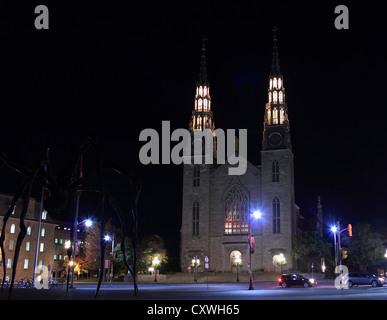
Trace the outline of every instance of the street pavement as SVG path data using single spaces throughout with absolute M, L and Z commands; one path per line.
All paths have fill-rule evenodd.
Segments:
M 132 284 L 123 283 L 103 284 L 96 299 L 95 298 L 96 284 L 76 284 L 76 288 L 66 290 L 65 286 L 61 288 L 41 289 L 13 288 L 11 300 L 131 300 L 137 301 L 164 300 L 168 301 L 177 300 L 193 301 L 204 300 L 253 300 L 387 300 L 387 286 L 373 288 L 370 286 L 364 286 L 354 287 L 350 289 L 336 289 L 332 280 L 322 280 L 316 286 L 307 288 L 299 287 L 282 288 L 274 281 L 254 282 L 254 290 L 248 290 L 248 282 L 222 283 L 189 283 L 179 284 L 157 283 L 139 284 L 139 292 L 135 297 Z M 7 300 L 9 291 L 8 287 L 0 290 L 0 300 Z

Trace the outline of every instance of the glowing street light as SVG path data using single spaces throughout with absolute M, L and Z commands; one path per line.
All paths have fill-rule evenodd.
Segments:
M 256 219 L 261 219 L 262 217 L 262 213 L 258 210 L 253 212 L 253 217 Z
M 86 227 L 91 227 L 93 223 L 91 219 L 86 219 L 84 222 Z
M 152 260 L 152 264 L 154 267 L 155 277 L 154 282 L 157 282 L 157 274 L 156 269 L 159 264 L 160 264 L 160 260 L 159 260 L 158 256 L 154 256 L 156 257 Z

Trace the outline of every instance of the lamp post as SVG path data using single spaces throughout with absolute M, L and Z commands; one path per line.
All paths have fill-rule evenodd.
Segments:
M 158 265 L 160 264 L 160 260 L 159 260 L 158 256 L 154 256 L 156 257 L 152 260 L 152 265 L 154 266 L 154 270 L 155 274 L 154 282 L 157 282 L 157 270 L 156 270 Z
M 249 247 L 249 278 L 250 276 L 249 282 L 249 286 L 248 290 L 254 290 L 253 284 L 252 271 L 252 255 L 255 251 L 255 243 L 254 236 L 251 231 L 251 217 L 252 215 L 254 219 L 261 219 L 262 215 L 260 211 L 257 210 L 252 213 L 250 213 L 248 218 L 249 231 L 248 235 Z M 262 236 L 261 238 L 261 251 L 262 249 Z M 262 260 L 262 256 L 261 254 L 261 258 Z
M 200 262 L 200 261 L 196 255 L 192 261 L 192 263 L 194 267 L 194 283 L 197 283 L 197 269 Z
M 236 281 L 239 282 L 239 265 L 241 261 L 240 257 L 239 256 L 235 258 L 236 265 L 237 271 L 237 277 Z
M 336 268 L 337 266 L 337 260 L 339 264 L 339 275 L 341 275 L 342 271 L 342 264 L 341 259 L 342 261 L 341 246 L 341 238 L 340 236 L 341 232 L 345 231 L 350 230 L 350 231 L 349 235 L 352 236 L 352 226 L 348 224 L 349 228 L 340 229 L 340 223 L 338 220 L 337 225 L 331 226 L 331 230 L 334 234 L 335 252 L 335 256 Z M 337 234 L 337 245 L 336 242 L 336 232 Z
M 110 282 L 114 281 L 113 280 L 113 265 L 114 247 L 114 232 L 113 230 L 113 234 L 112 238 L 110 235 L 105 235 L 104 238 L 105 241 L 112 241 L 112 246 L 110 254 Z
M 84 223 L 86 227 L 91 227 L 93 223 L 91 219 L 86 219 L 80 222 L 76 221 L 75 221 L 73 229 L 73 233 L 72 244 L 71 241 L 67 244 L 68 247 L 65 246 L 68 250 L 71 246 L 72 254 L 72 261 L 74 262 L 76 257 L 76 250 L 77 234 L 78 226 Z M 74 289 L 74 275 L 75 263 L 73 263 L 70 267 L 71 267 L 71 283 L 70 288 Z M 77 220 L 78 214 L 78 209 L 77 207 L 77 213 L 76 218 Z M 68 273 L 70 270 L 70 268 L 68 268 Z

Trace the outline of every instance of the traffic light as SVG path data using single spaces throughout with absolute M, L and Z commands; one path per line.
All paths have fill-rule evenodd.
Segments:
M 350 224 L 348 224 L 348 228 L 349 236 L 352 237 L 352 225 Z
M 347 259 L 348 257 L 348 251 L 346 250 L 342 250 L 342 259 Z

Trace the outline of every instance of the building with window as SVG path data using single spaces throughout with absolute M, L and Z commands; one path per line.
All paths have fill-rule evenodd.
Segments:
M 230 272 L 235 270 L 236 260 L 241 270 L 249 270 L 250 250 L 254 250 L 252 257 L 252 270 L 279 271 L 282 263 L 282 270 L 292 269 L 294 265 L 290 258 L 293 239 L 297 231 L 298 208 L 295 203 L 293 157 L 288 116 L 288 109 L 285 98 L 284 78 L 280 71 L 277 38 L 274 31 L 272 65 L 268 83 L 268 102 L 262 110 L 264 115 L 264 125 L 261 155 L 261 164 L 257 166 L 247 161 L 247 169 L 244 175 L 228 175 L 229 164 L 216 164 L 216 148 L 214 148 L 214 164 L 190 164 L 184 164 L 180 263 L 182 271 L 188 271 L 192 266 L 192 260 L 196 255 L 202 262 L 208 255 L 210 270 Z M 207 78 L 205 42 L 203 43 L 199 79 L 197 83 L 193 109 L 189 125 L 189 129 L 192 135 L 197 130 L 210 129 L 213 133 L 215 147 L 216 141 L 215 125 L 210 96 L 210 84 Z
M 36 262 L 37 266 L 41 265 L 45 266 L 50 270 L 53 262 L 54 246 L 54 235 L 56 222 L 52 220 L 45 210 L 42 212 L 40 232 L 39 243 L 37 247 L 37 243 L 39 226 L 39 217 L 41 210 L 39 202 L 31 197 L 25 218 L 26 234 L 21 246 L 16 271 L 16 280 L 18 281 L 24 278 L 32 279 L 33 275 L 35 260 L 35 252 L 38 252 Z M 20 230 L 20 216 L 23 204 L 23 200 L 19 200 L 16 205 L 15 210 L 9 218 L 6 224 L 4 242 L 4 255 L 0 254 L 1 267 L 0 268 L 0 277 L 3 278 L 3 263 L 6 267 L 6 276 L 11 277 L 15 258 L 14 258 L 17 240 Z M 11 204 L 13 197 L 10 195 L 0 194 L 0 233 L 3 226 L 3 218 Z

